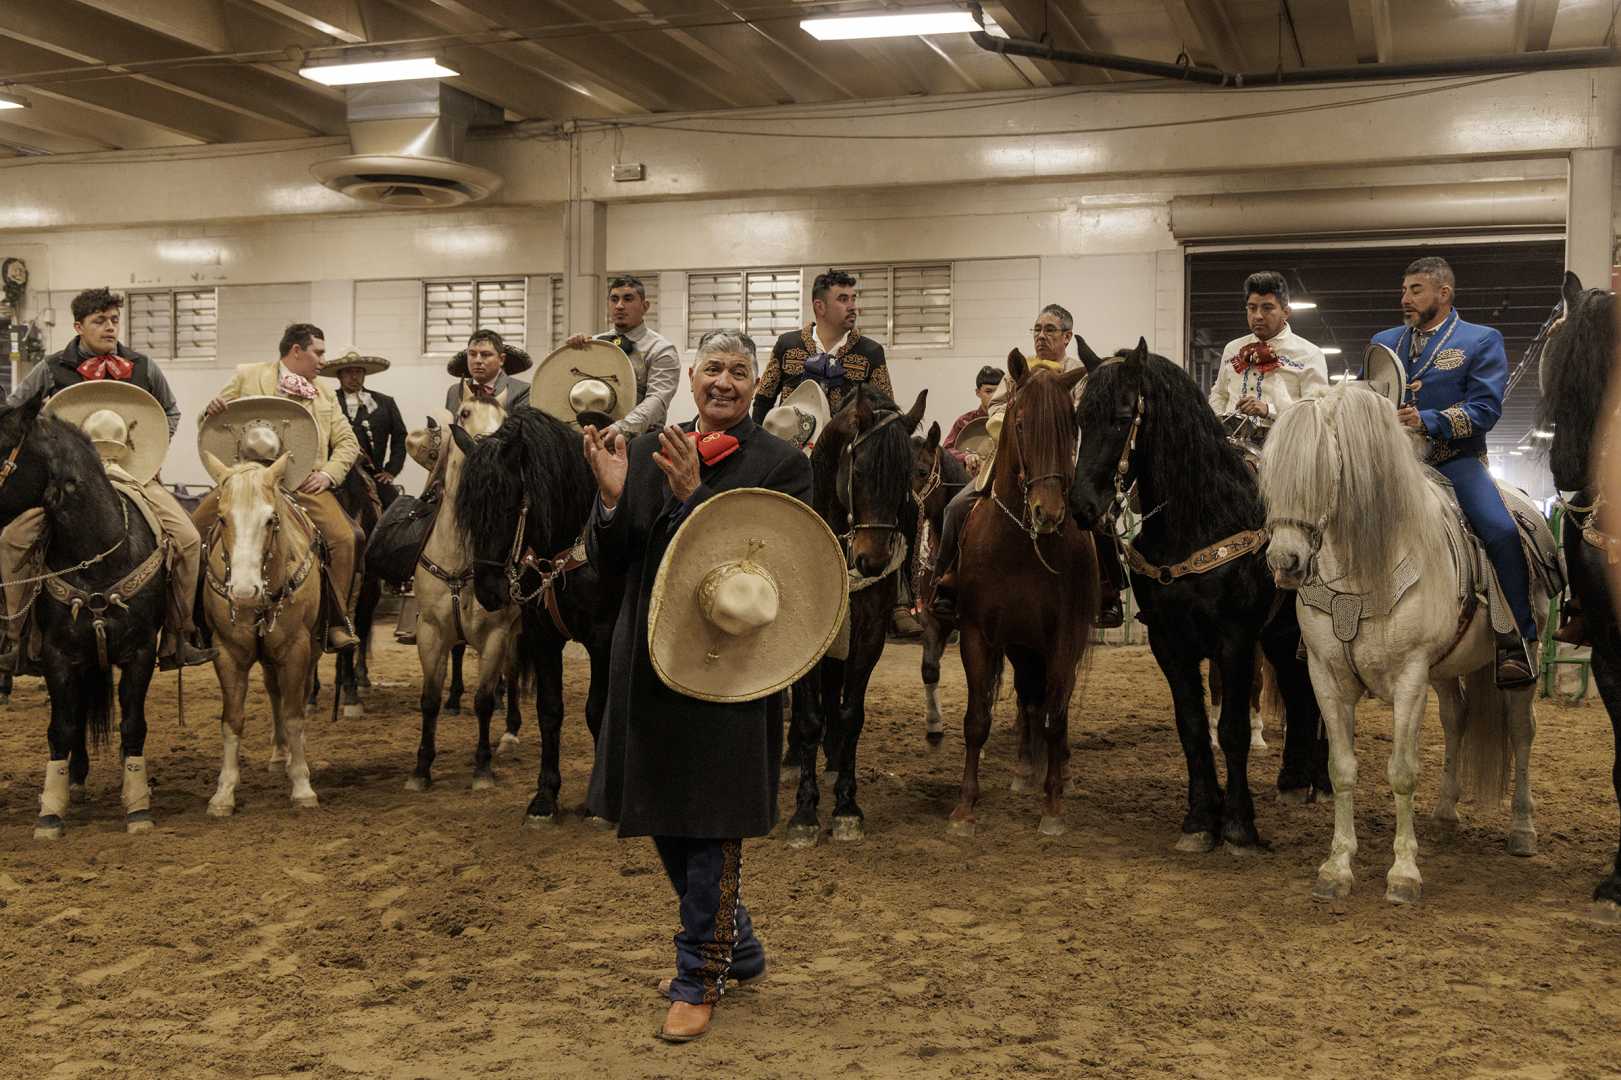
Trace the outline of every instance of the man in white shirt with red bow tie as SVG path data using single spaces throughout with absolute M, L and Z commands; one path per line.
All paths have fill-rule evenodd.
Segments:
M 331 388 L 314 383 L 326 350 L 323 330 L 311 324 L 292 324 L 283 332 L 279 360 L 238 366 L 232 380 L 207 407 L 205 415 L 215 415 L 234 399 L 254 395 L 280 396 L 301 402 L 313 414 L 318 431 L 318 464 L 293 495 L 323 537 L 330 555 L 329 568 L 330 583 L 352 619 L 354 599 L 353 590 L 357 551 L 362 538 L 331 490 L 343 480 L 359 455 L 360 445 Z M 209 493 L 193 516 L 200 532 L 207 534 L 218 514 L 217 493 Z M 328 632 L 328 649 L 336 651 L 352 647 L 358 641 L 341 622 L 334 621 Z
M 1272 422 L 1314 387 L 1328 387 L 1327 363 L 1321 349 L 1291 330 L 1288 284 L 1282 274 L 1272 270 L 1253 273 L 1245 281 L 1246 317 L 1252 333 L 1227 343 L 1209 403 L 1219 417 L 1238 414 Z

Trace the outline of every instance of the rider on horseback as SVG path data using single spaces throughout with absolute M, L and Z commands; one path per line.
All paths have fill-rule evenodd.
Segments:
M 1223 351 L 1221 365 L 1208 401 L 1230 435 L 1258 445 L 1264 439 L 1266 431 L 1282 412 L 1312 389 L 1328 387 L 1326 361 L 1320 348 L 1294 332 L 1287 321 L 1291 312 L 1287 280 L 1277 271 L 1262 271 L 1250 275 L 1245 282 L 1246 318 L 1252 333 L 1229 342 Z
M 1445 259 L 1429 256 L 1413 261 L 1404 272 L 1401 301 L 1405 325 L 1379 332 L 1372 341 L 1393 350 L 1406 367 L 1408 382 L 1398 417 L 1403 424 L 1427 437 L 1426 462 L 1440 471 L 1451 484 L 1465 516 L 1484 545 L 1518 629 L 1497 636 L 1496 683 L 1504 690 L 1529 685 L 1536 681 L 1536 626 L 1531 609 L 1529 575 L 1518 530 L 1486 466 L 1486 434 L 1500 418 L 1508 372 L 1503 338 L 1499 330 L 1463 321 L 1454 309 L 1455 275 Z

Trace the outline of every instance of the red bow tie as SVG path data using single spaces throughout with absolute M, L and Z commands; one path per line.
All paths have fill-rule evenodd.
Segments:
M 81 362 L 76 369 L 83 378 L 90 381 L 101 380 L 110 376 L 117 381 L 129 380 L 133 371 L 134 363 L 113 353 L 91 357 Z
M 494 390 L 493 385 L 488 385 L 476 383 L 472 383 L 472 388 L 476 396 L 484 398 L 490 398 L 494 397 Z
M 689 432 L 687 437 L 694 443 L 703 464 L 712 466 L 733 453 L 739 448 L 740 442 L 736 437 L 726 432 L 709 432 L 705 433 Z
M 1264 373 L 1269 373 L 1281 365 L 1281 359 L 1266 342 L 1256 341 L 1242 347 L 1231 361 L 1233 367 L 1238 373 L 1242 374 L 1251 369 L 1257 369 Z

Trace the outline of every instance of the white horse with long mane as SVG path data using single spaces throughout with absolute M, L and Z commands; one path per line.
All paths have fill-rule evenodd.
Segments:
M 1356 704 L 1367 693 L 1393 705 L 1394 729 L 1388 772 L 1397 814 L 1393 864 L 1387 875 L 1387 900 L 1414 903 L 1422 894 L 1413 806 L 1419 759 L 1418 735 L 1430 687 L 1436 690 L 1446 740 L 1445 767 L 1435 818 L 1456 824 L 1461 771 L 1485 804 L 1500 802 L 1507 789 L 1511 754 L 1515 781 L 1508 851 L 1524 857 L 1536 853 L 1529 761 L 1534 729 L 1531 688 L 1506 692 L 1495 687 L 1495 638 L 1486 602 L 1475 603 L 1492 571 L 1462 529 L 1448 489 L 1421 466 L 1412 438 L 1388 401 L 1354 383 L 1345 383 L 1286 412 L 1267 438 L 1260 481 L 1272 536 L 1268 558 L 1278 585 L 1296 590 L 1300 625 L 1330 746 L 1330 771 L 1335 793 L 1335 825 L 1331 853 L 1319 869 L 1314 898 L 1343 898 L 1351 892 L 1356 841 L 1353 805 L 1357 768 L 1353 736 Z M 1545 585 L 1532 573 L 1532 608 L 1543 620 L 1549 604 Z M 1541 517 L 1527 501 L 1505 489 L 1510 510 Z

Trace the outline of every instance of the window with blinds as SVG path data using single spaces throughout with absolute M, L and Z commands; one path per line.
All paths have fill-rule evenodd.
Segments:
M 159 360 L 188 359 L 213 359 L 217 352 L 217 290 L 213 288 L 200 289 L 132 291 L 126 295 L 125 339 L 130 348 Z
M 952 334 L 952 268 L 950 264 L 897 266 L 892 269 L 892 328 L 887 346 L 950 346 Z
M 892 339 L 890 319 L 891 315 L 891 268 L 886 266 L 853 267 L 847 271 L 857 279 L 857 328 L 864 335 L 887 345 Z
M 616 271 L 608 274 L 607 280 L 611 282 L 615 277 L 624 276 L 635 277 L 643 283 L 647 308 L 644 320 L 656 328 L 658 317 L 658 303 L 660 280 L 659 271 Z
M 688 275 L 688 347 L 696 347 L 705 333 L 717 329 L 738 327 L 744 324 L 744 307 L 743 274 L 739 271 L 715 273 L 692 273 Z
M 453 354 L 462 349 L 475 329 L 492 329 L 515 346 L 524 347 L 526 335 L 526 278 L 483 279 L 448 281 L 427 281 L 423 283 L 423 309 L 424 313 L 423 352 L 429 354 Z
M 801 326 L 801 275 L 799 269 L 783 270 L 749 271 L 746 275 L 747 294 L 744 324 L 746 333 L 756 342 L 757 349 L 769 350 L 779 335 Z
M 550 295 L 549 300 L 550 326 L 551 330 L 550 345 L 553 350 L 559 347 L 564 343 L 567 332 L 565 324 L 565 303 L 564 280 L 562 275 L 554 275 L 549 278 Z

